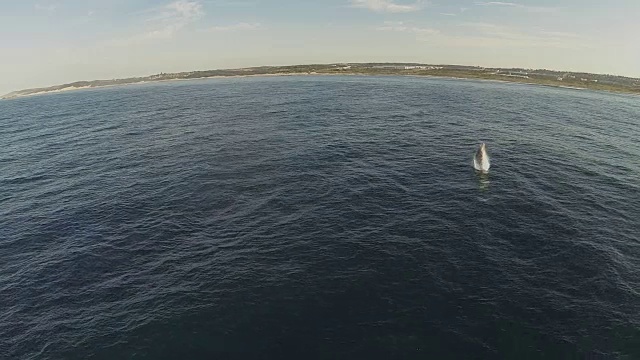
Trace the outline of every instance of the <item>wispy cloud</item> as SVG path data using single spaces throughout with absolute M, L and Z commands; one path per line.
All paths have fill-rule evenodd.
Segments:
M 573 33 L 566 32 L 552 31 L 540 30 L 538 33 L 544 36 L 554 37 L 575 38 L 580 38 L 581 36 L 577 34 Z
M 362 8 L 370 10 L 377 12 L 386 13 L 403 13 L 414 12 L 422 9 L 425 3 L 422 1 L 415 2 L 410 4 L 401 4 L 388 0 L 350 0 L 352 7 L 358 8 Z
M 578 34 L 540 30 L 524 30 L 512 27 L 497 24 L 487 23 L 463 23 L 458 25 L 465 29 L 465 32 L 471 31 L 472 36 L 456 36 L 457 40 L 465 38 L 471 40 L 470 42 L 462 42 L 467 46 L 473 46 L 469 44 L 474 43 L 481 46 L 502 47 L 533 47 L 556 48 L 582 48 L 587 47 L 588 42 L 583 40 Z
M 223 7 L 251 7 L 255 6 L 259 4 L 259 0 L 254 0 L 256 1 L 250 0 L 245 1 L 241 0 L 206 0 L 205 2 L 214 6 Z
M 251 31 L 260 29 L 263 26 L 259 23 L 247 23 L 243 22 L 239 23 L 225 26 L 214 26 L 205 30 L 211 32 L 221 32 L 244 31 Z
M 492 1 L 490 2 L 476 2 L 475 4 L 476 6 L 495 7 L 504 7 L 523 10 L 529 12 L 551 13 L 556 12 L 559 8 L 551 7 L 529 6 L 518 3 L 508 2 Z
M 395 32 L 414 36 L 417 41 L 430 43 L 438 46 L 449 47 L 480 48 L 491 48 L 495 49 L 506 48 L 525 48 L 582 49 L 590 47 L 590 42 L 579 35 L 573 33 L 554 31 L 543 29 L 522 28 L 490 23 L 474 22 L 468 22 L 460 23 L 456 26 L 442 29 L 418 26 L 400 21 L 385 21 L 383 25 L 376 28 L 377 31 Z
M 399 22 L 385 21 L 384 25 L 376 28 L 378 31 L 382 31 L 401 32 L 410 33 L 422 35 L 432 35 L 440 33 L 440 31 L 436 29 L 423 27 L 414 26 L 408 25 L 403 22 Z
M 403 25 L 406 23 L 403 21 L 384 21 L 384 26 L 392 26 Z
M 37 3 L 34 6 L 35 10 L 38 11 L 44 12 L 51 13 L 55 12 L 58 7 L 58 4 L 54 3 L 45 4 Z
M 187 24 L 199 18 L 204 15 L 201 3 L 197 1 L 179 0 L 158 8 L 153 8 L 146 11 L 151 14 L 146 20 L 147 22 L 179 24 Z
M 440 13 L 440 15 L 447 16 L 457 16 L 457 14 L 451 13 Z
M 517 7 L 524 6 L 515 3 L 505 2 L 476 2 L 476 5 L 485 6 L 504 6 Z
M 112 41 L 112 45 L 130 45 L 152 40 L 165 40 L 173 38 L 179 32 L 205 15 L 202 5 L 199 1 L 178 0 L 160 7 L 155 7 L 142 12 L 147 15 L 143 22 L 147 29 L 142 32 L 123 39 L 119 39 Z

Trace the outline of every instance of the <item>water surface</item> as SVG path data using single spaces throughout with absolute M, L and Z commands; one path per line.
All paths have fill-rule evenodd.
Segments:
M 0 353 L 10 359 L 378 359 L 404 358 L 463 359 L 640 359 L 640 101 L 632 96 L 504 83 L 409 77 L 308 77 L 218 79 L 115 87 L 0 101 Z M 493 163 L 488 175 L 476 175 L 470 162 L 480 141 L 486 142 Z

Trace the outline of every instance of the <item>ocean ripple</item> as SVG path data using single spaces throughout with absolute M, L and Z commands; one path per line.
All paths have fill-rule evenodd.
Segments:
M 216 79 L 95 89 L 0 102 L 0 252 L 0 353 L 11 359 L 222 358 L 446 358 L 467 359 L 560 358 L 627 359 L 640 358 L 640 188 L 639 104 L 634 96 L 479 81 L 393 77 L 304 77 Z M 493 160 L 490 174 L 478 176 L 471 167 L 471 155 L 480 141 L 486 142 Z

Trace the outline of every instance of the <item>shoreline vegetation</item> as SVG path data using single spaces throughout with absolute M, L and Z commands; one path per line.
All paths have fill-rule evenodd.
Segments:
M 323 64 L 280 66 L 268 66 L 232 69 L 197 71 L 174 73 L 162 73 L 149 76 L 107 80 L 81 81 L 60 85 L 15 91 L 0 97 L 0 99 L 9 99 L 42 94 L 53 93 L 92 88 L 165 81 L 231 77 L 297 75 L 386 75 L 409 76 L 424 76 L 481 80 L 488 80 L 579 89 L 585 89 L 634 94 L 640 95 L 640 79 L 621 76 L 557 71 L 540 69 L 502 68 L 489 68 L 474 66 L 446 65 L 433 65 L 414 63 L 340 63 L 338 64 Z

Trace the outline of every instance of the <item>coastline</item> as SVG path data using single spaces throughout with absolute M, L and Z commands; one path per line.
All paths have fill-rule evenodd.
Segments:
M 622 94 L 640 96 L 640 93 L 636 92 L 620 90 L 594 89 L 583 87 L 555 84 L 550 84 L 526 81 L 516 81 L 504 79 L 495 79 L 476 77 L 471 76 L 467 77 L 427 74 L 383 74 L 367 73 L 347 72 L 337 73 L 315 72 L 292 72 L 288 73 L 270 73 L 250 74 L 228 75 L 218 75 L 188 78 L 175 78 L 169 79 L 147 80 L 117 84 L 113 84 L 94 86 L 89 85 L 83 86 L 70 86 L 58 89 L 50 90 L 46 90 L 25 94 L 17 94 L 9 97 L 13 92 L 1 97 L 0 100 L 11 100 L 29 97 L 61 93 L 66 92 L 90 89 L 108 88 L 122 86 L 139 85 L 149 83 L 155 83 L 185 81 L 203 80 L 208 79 L 243 78 L 262 77 L 297 76 L 394 76 L 424 78 L 433 78 L 463 80 L 485 81 L 512 84 L 534 85 L 575 90 L 583 90 L 600 91 L 615 94 Z
M 35 93 L 19 94 L 12 96 L 6 96 L 12 94 L 10 93 L 1 97 L 0 100 L 11 100 L 30 97 L 80 90 L 95 89 L 117 87 L 124 86 L 139 85 L 149 83 L 177 82 L 180 81 L 193 81 L 209 79 L 226 78 L 264 77 L 277 76 L 292 76 L 315 75 L 327 75 L 329 76 L 344 75 L 348 74 L 326 74 L 318 73 L 320 74 L 297 73 L 274 73 L 272 74 L 257 74 L 235 75 L 228 75 L 212 76 L 197 78 L 183 78 L 167 79 L 133 82 L 118 84 L 114 84 L 95 86 L 83 86 L 79 87 L 71 86 L 60 89 L 34 92 Z

